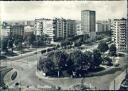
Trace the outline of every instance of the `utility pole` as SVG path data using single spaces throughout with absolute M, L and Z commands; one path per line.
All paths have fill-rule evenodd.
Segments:
M 114 91 L 115 91 L 115 79 L 114 81 Z

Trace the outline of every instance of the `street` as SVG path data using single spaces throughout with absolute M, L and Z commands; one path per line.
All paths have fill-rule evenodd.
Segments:
M 57 87 L 59 86 L 63 88 L 63 89 L 67 89 L 76 84 L 80 83 L 82 78 L 71 79 L 67 78 L 69 79 L 62 79 L 58 80 L 60 79 L 54 80 L 39 80 L 37 76 L 36 77 L 36 73 L 37 61 L 38 61 L 40 56 L 44 56 L 40 53 L 39 53 L 26 57 L 24 57 L 18 60 L 13 61 L 9 60 L 5 60 L 2 62 L 2 66 L 3 65 L 10 67 L 11 67 L 17 70 L 19 76 L 18 77 L 14 82 L 10 84 L 7 81 L 7 85 L 8 83 L 10 87 L 13 86 L 11 87 L 15 86 L 15 83 L 19 83 L 21 87 L 32 87 L 36 88 L 40 87 L 40 88 L 44 86 L 50 85 L 51 86 L 57 86 Z M 113 79 L 114 80 L 120 73 L 121 75 L 122 71 L 118 71 L 114 73 L 101 76 L 89 77 L 84 78 L 84 82 L 88 84 L 90 84 L 95 87 L 99 90 L 108 89 L 109 85 Z M 127 62 L 127 56 L 125 57 L 121 57 L 118 59 L 120 64 L 122 65 L 120 65 L 123 69 L 123 67 Z M 89 50 L 92 50 L 96 48 L 98 44 L 96 42 L 96 44 L 89 46 L 87 46 L 88 51 Z

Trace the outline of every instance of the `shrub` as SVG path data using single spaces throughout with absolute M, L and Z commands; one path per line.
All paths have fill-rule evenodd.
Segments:
M 106 52 L 109 48 L 107 43 L 103 41 L 101 41 L 98 46 L 98 49 L 102 52 Z

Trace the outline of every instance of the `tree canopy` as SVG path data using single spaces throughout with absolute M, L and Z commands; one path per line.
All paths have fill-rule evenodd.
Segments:
M 105 52 L 109 49 L 108 45 L 105 41 L 101 41 L 98 46 L 98 48 L 101 52 Z
M 84 52 L 84 53 L 80 50 L 75 50 L 69 53 L 68 53 L 63 50 L 59 51 L 61 50 L 55 50 L 57 51 L 53 51 L 48 53 L 46 58 L 42 59 L 42 57 L 39 61 L 39 63 L 37 67 L 39 70 L 43 70 L 46 74 L 52 76 L 53 74 L 57 76 L 64 76 L 65 74 L 65 72 L 71 76 L 82 77 L 80 76 L 85 76 L 88 71 L 89 68 L 90 70 L 90 67 L 94 68 L 99 67 L 99 66 L 102 62 L 101 54 L 99 50 L 94 50 L 93 53 L 88 51 Z
M 116 49 L 117 51 L 116 46 L 115 44 L 112 44 L 109 49 L 109 54 L 112 56 L 116 56 Z

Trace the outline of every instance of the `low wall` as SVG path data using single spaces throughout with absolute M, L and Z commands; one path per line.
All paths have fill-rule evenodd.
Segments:
M 70 77 L 56 78 L 58 77 L 49 77 L 43 76 L 43 72 L 41 71 L 36 71 L 36 76 L 40 79 L 44 79 L 48 80 L 46 79 L 51 80 L 63 79 L 67 80 L 65 79 L 70 79 Z
M 48 77 L 43 76 L 43 72 L 41 71 L 36 71 L 36 76 L 41 80 L 45 80 L 47 82 L 53 82 L 51 81 L 56 82 L 58 81 L 59 84 L 59 79 L 61 83 L 62 82 L 63 84 L 67 84 L 65 83 L 68 82 L 70 78 L 70 81 L 74 82 L 70 84 L 79 83 L 80 82 L 82 78 L 74 78 L 66 77 L 62 78 Z M 110 74 L 112 74 L 118 71 L 122 71 L 126 69 L 118 67 L 117 67 L 113 67 L 106 69 L 106 70 L 95 73 L 89 74 L 88 73 L 87 77 L 100 76 Z M 118 89 L 120 86 L 120 84 L 124 78 L 125 76 L 125 75 L 123 72 L 121 76 L 120 74 L 116 79 L 117 79 L 115 84 L 118 84 L 116 88 Z M 110 90 L 113 90 L 114 88 L 113 82 L 115 81 L 111 82 L 110 86 Z M 121 78 L 122 80 L 120 80 Z M 64 81 L 66 82 L 63 82 Z
M 112 74 L 117 71 L 121 71 L 122 69 L 119 67 L 112 67 L 110 68 L 109 68 L 105 70 L 99 72 L 87 74 L 86 77 L 100 76 L 108 74 Z M 36 71 L 36 76 L 41 79 L 47 79 L 51 80 L 60 79 L 70 79 L 68 78 L 72 79 L 69 77 L 65 77 L 59 78 L 51 77 L 47 77 L 43 76 L 43 72 L 41 71 Z
M 120 67 L 111 67 L 113 68 L 109 68 L 105 70 L 99 72 L 87 74 L 86 77 L 99 76 L 105 75 L 108 74 L 113 74 L 114 72 L 122 70 Z

